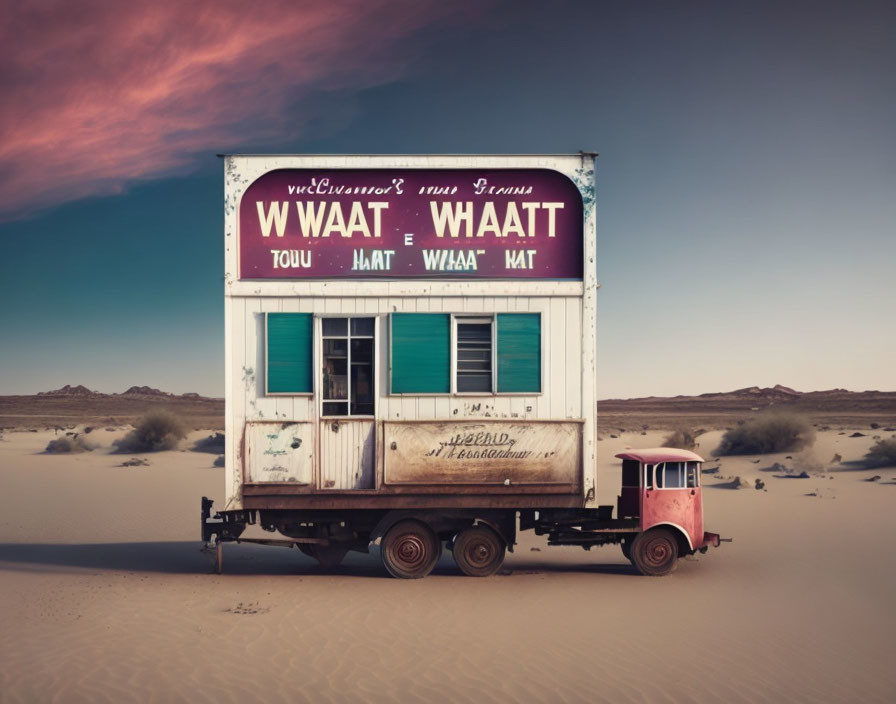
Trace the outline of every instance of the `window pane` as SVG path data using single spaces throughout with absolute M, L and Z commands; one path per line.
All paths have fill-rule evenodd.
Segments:
M 681 462 L 669 462 L 665 464 L 664 488 L 670 489 L 675 488 L 683 488 L 683 468 Z
M 654 465 L 646 465 L 646 488 L 654 488 Z
M 698 463 L 692 461 L 687 463 L 687 488 L 693 488 L 698 486 L 699 474 Z
M 324 359 L 338 357 L 345 358 L 347 354 L 347 339 L 327 339 L 323 341 L 324 347 Z
M 457 383 L 457 391 L 462 392 L 480 392 L 491 393 L 491 379 L 490 375 L 473 375 L 469 374 L 465 375 L 458 374 Z
M 351 318 L 351 332 L 352 336 L 368 336 L 372 337 L 374 334 L 374 318 Z
M 351 339 L 351 415 L 374 415 L 374 375 L 373 366 L 374 340 L 367 338 Z
M 348 404 L 344 402 L 323 402 L 323 416 L 336 416 L 338 415 L 343 416 L 348 414 Z
M 322 318 L 322 332 L 323 336 L 346 336 L 348 332 L 348 318 Z
M 663 473 L 664 465 L 662 464 L 658 464 L 655 469 L 655 473 L 656 485 L 657 488 L 664 488 L 664 471 Z M 649 471 L 648 474 L 649 477 Z
M 361 338 L 361 339 L 351 339 L 351 361 L 352 365 L 359 364 L 372 364 L 373 358 L 373 349 L 374 343 L 373 339 Z
M 459 342 L 470 341 L 478 341 L 490 344 L 491 336 L 491 323 L 466 323 L 458 322 L 458 338 Z
M 329 400 L 348 400 L 348 393 L 347 358 L 344 356 L 328 356 L 325 348 L 323 363 L 323 398 Z
M 352 415 L 374 415 L 374 384 L 371 365 L 360 365 L 353 362 L 351 372 L 352 389 L 351 412 Z

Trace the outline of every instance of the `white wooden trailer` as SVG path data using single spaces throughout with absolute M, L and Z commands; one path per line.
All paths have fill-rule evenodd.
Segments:
M 301 542 L 307 539 L 313 511 L 328 511 L 331 523 L 343 511 L 369 511 L 378 521 L 388 512 L 596 508 L 596 287 L 594 153 L 571 155 L 225 156 L 226 497 L 218 515 L 239 524 L 260 515 L 263 524 Z M 384 529 L 361 530 L 363 539 L 375 539 Z

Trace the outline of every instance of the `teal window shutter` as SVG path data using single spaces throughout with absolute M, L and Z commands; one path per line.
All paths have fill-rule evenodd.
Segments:
M 502 393 L 521 393 L 530 392 L 537 393 L 541 391 L 541 342 L 540 315 L 536 313 L 497 314 L 497 347 L 498 369 L 497 392 Z
M 312 392 L 312 354 L 313 334 L 312 315 L 307 313 L 268 313 L 266 317 L 267 324 L 266 337 L 266 353 L 267 393 L 296 394 Z
M 449 314 L 427 313 L 391 313 L 391 332 L 391 393 L 450 393 L 450 318 Z

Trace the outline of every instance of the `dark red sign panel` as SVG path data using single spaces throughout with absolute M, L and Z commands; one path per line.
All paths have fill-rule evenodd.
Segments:
M 363 278 L 488 278 L 582 279 L 583 267 L 583 208 L 579 190 L 566 176 L 549 169 L 283 169 L 264 174 L 247 189 L 240 202 L 239 221 L 240 279 Z

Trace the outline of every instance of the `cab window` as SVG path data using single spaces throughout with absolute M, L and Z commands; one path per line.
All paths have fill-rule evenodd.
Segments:
M 657 487 L 667 489 L 675 489 L 684 487 L 684 463 L 680 462 L 667 462 L 657 466 L 656 474 L 657 478 Z
M 686 463 L 686 484 L 687 488 L 695 488 L 699 486 L 699 475 L 700 477 L 699 463 L 694 461 L 690 461 Z

